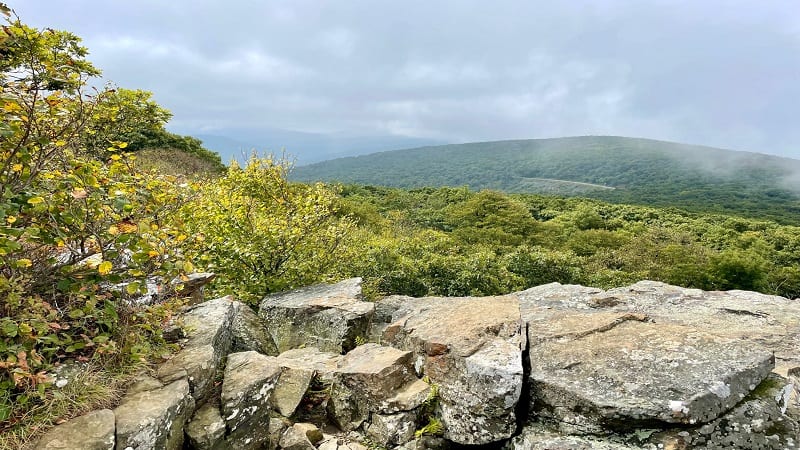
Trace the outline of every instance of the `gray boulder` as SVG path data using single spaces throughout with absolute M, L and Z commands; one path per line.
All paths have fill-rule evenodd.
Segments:
M 530 306 L 523 300 L 523 316 L 528 322 L 532 407 L 540 416 L 558 421 L 564 432 L 603 434 L 604 428 L 629 429 L 653 422 L 695 424 L 711 421 L 738 403 L 770 373 L 774 364 L 772 353 L 760 347 L 746 344 L 678 325 L 653 323 L 643 314 L 609 312 L 575 312 Z
M 226 429 L 225 421 L 220 414 L 219 407 L 214 404 L 208 403 L 197 410 L 185 429 L 189 447 L 195 450 L 221 450 L 228 447 L 224 440 Z
M 267 355 L 276 356 L 278 352 L 271 335 L 267 330 L 266 325 L 250 307 L 238 301 L 233 304 L 234 310 L 232 322 L 232 327 L 233 339 L 231 352 L 254 351 Z
M 374 443 L 387 448 L 407 443 L 414 439 L 417 427 L 418 415 L 418 411 L 406 411 L 393 414 L 383 414 L 373 413 L 370 418 L 370 423 L 366 431 L 367 437 Z
M 420 373 L 428 376 L 432 382 L 439 385 L 441 417 L 447 439 L 462 444 L 473 445 L 490 443 L 511 437 L 516 427 L 515 409 L 520 397 L 523 376 L 522 353 L 525 338 L 521 333 L 519 302 L 515 295 L 496 297 L 474 298 L 428 298 L 414 299 L 393 307 L 392 322 L 383 332 L 383 343 L 402 349 L 412 351 L 415 356 L 414 365 Z
M 232 342 L 231 325 L 234 313 L 234 300 L 230 297 L 224 297 L 196 305 L 181 316 L 182 326 L 185 331 L 186 339 L 182 349 L 178 353 L 159 368 L 158 377 L 165 382 L 170 382 L 184 377 L 188 379 L 192 395 L 198 403 L 204 403 L 210 393 L 213 381 L 224 358 L 230 351 Z
M 270 414 L 269 399 L 282 371 L 274 358 L 252 351 L 229 354 L 221 394 L 222 412 L 228 431 L 227 441 L 233 448 L 246 450 L 262 448 L 269 440 L 269 425 Z
M 279 352 L 306 346 L 314 347 L 322 351 L 343 353 L 356 347 L 358 338 L 366 339 L 374 310 L 374 304 L 361 300 L 361 278 L 356 278 L 329 285 L 316 285 L 289 292 L 267 296 L 260 304 L 259 316 L 263 319 L 276 345 Z
M 307 435 L 306 430 L 302 427 L 298 427 L 299 423 L 286 429 L 281 436 L 279 443 L 280 448 L 286 450 L 317 450 Z
M 382 412 L 385 408 L 388 400 L 398 391 L 417 380 L 413 366 L 412 353 L 376 344 L 363 344 L 342 357 L 334 375 L 328 407 L 329 415 L 338 427 L 346 431 L 358 428 L 368 417 L 370 412 Z
M 35 448 L 45 450 L 113 450 L 115 446 L 115 414 L 110 410 L 104 409 L 91 412 L 68 421 L 55 427 L 45 434 L 38 442 Z
M 120 404 L 114 411 L 116 426 L 116 450 L 177 450 L 183 447 L 184 435 L 183 427 L 193 412 L 195 404 L 189 390 L 189 385 L 186 380 L 181 379 L 158 389 L 140 392 L 132 395 L 125 396 Z

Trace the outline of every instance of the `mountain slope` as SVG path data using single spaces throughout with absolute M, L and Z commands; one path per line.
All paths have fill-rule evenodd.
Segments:
M 468 186 L 473 189 L 494 189 L 506 191 L 584 196 L 619 202 L 678 207 L 698 211 L 729 212 L 772 219 L 787 223 L 800 223 L 800 161 L 766 155 L 636 138 L 587 136 L 563 138 L 488 142 L 415 148 L 332 160 L 295 168 L 293 178 L 302 181 L 333 181 L 412 188 L 426 186 Z

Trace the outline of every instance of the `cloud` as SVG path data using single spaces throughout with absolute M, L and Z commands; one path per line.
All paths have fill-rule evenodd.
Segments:
M 68 29 L 85 38 L 93 62 L 120 85 L 154 90 L 156 99 L 172 110 L 182 130 L 232 126 L 284 128 L 313 132 L 356 134 L 387 133 L 457 141 L 595 134 L 629 135 L 789 155 L 800 158 L 800 132 L 795 125 L 800 113 L 800 58 L 800 13 L 793 0 L 753 3 L 748 0 L 689 1 L 685 0 L 535 2 L 459 0 L 394 2 L 386 0 L 259 2 L 174 1 L 106 2 L 98 0 L 71 0 L 56 8 L 46 0 L 27 0 L 16 7 L 23 19 L 34 25 Z

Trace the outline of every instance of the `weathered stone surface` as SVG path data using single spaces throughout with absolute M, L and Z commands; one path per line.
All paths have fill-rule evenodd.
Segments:
M 373 442 L 384 447 L 390 447 L 404 444 L 414 439 L 417 426 L 417 421 L 418 415 L 416 411 L 408 411 L 392 414 L 381 414 L 373 413 L 370 418 L 370 424 L 366 431 L 367 436 Z
M 564 435 L 537 425 L 525 427 L 520 434 L 512 439 L 504 446 L 502 450 L 613 450 L 658 449 L 655 445 L 640 446 L 638 445 L 630 446 L 622 442 L 622 439 L 592 436 L 574 436 Z M 674 450 L 681 450 L 685 447 L 665 447 Z
M 194 401 L 189 392 L 189 386 L 186 380 L 182 379 L 171 383 L 159 389 L 141 392 L 124 397 L 121 404 L 114 410 L 116 426 L 116 446 L 117 450 L 131 449 L 136 450 L 156 449 L 177 450 L 182 447 L 184 438 L 184 426 L 194 409 Z
M 284 432 L 291 424 L 286 419 L 278 418 L 270 418 L 268 428 L 269 440 L 266 446 L 267 450 L 276 450 L 281 437 Z
M 392 413 L 406 411 L 410 411 L 420 406 L 428 398 L 431 388 L 424 380 L 416 379 L 395 391 L 396 393 L 381 403 L 379 410 L 385 413 Z
M 226 430 L 225 422 L 220 413 L 218 406 L 209 403 L 201 407 L 197 410 L 185 429 L 189 447 L 195 450 L 220 450 L 227 447 L 224 438 Z
M 523 303 L 523 316 L 528 319 L 533 407 L 540 415 L 560 421 L 564 431 L 598 433 L 607 427 L 628 429 L 655 421 L 692 424 L 707 422 L 714 419 L 740 401 L 769 374 L 773 366 L 773 355 L 767 350 L 678 325 L 645 322 L 646 316 L 629 313 L 564 313 L 549 309 L 531 313 Z
M 411 352 L 370 343 L 358 347 L 342 357 L 336 370 L 331 390 L 331 398 L 328 404 L 328 412 L 338 427 L 347 431 L 357 428 L 368 417 L 370 412 L 381 412 L 385 407 L 387 399 L 393 397 L 396 391 L 416 380 Z
M 190 385 L 192 395 L 198 403 L 203 403 L 207 398 L 210 392 L 214 378 L 223 359 L 230 351 L 232 341 L 231 326 L 234 310 L 232 297 L 224 297 L 197 305 L 182 315 L 182 325 L 186 333 L 186 341 L 183 349 L 159 368 L 158 377 L 165 382 L 170 382 L 183 377 L 187 377 Z
M 270 403 L 275 410 L 285 417 L 291 417 L 300 403 L 310 385 L 315 373 L 313 369 L 282 367 L 280 376 L 276 386 L 270 398 Z
M 315 425 L 310 423 L 295 423 L 292 427 L 304 434 L 312 444 L 316 444 L 323 440 L 323 434 L 321 430 Z
M 267 296 L 260 304 L 259 316 L 264 320 L 279 352 L 304 346 L 312 346 L 324 351 L 343 353 L 356 347 L 357 338 L 367 337 L 374 310 L 374 303 L 361 301 L 361 278 L 355 278 L 331 285 L 316 285 L 290 292 Z
M 692 327 L 712 333 L 759 344 L 775 353 L 776 361 L 776 372 L 785 376 L 787 370 L 800 364 L 800 302 L 794 300 L 752 292 L 735 290 L 723 292 L 684 288 L 653 281 L 641 281 L 630 286 L 604 291 L 599 289 L 554 283 L 536 287 L 520 293 L 521 297 L 536 298 L 541 306 L 549 306 L 561 309 L 600 309 L 614 311 L 629 311 L 647 314 L 656 323 L 674 323 Z
M 486 444 L 510 437 L 516 428 L 515 408 L 520 397 L 523 373 L 521 351 L 525 339 L 520 330 L 519 302 L 515 296 L 475 298 L 426 298 L 410 300 L 396 308 L 392 317 L 393 323 L 386 328 L 383 335 L 383 343 L 414 352 L 416 367 L 440 387 L 440 407 L 446 438 L 461 444 Z
M 370 450 L 365 445 L 355 440 L 344 437 L 336 436 L 331 436 L 324 439 L 317 448 L 319 450 Z
M 307 436 L 305 430 L 295 424 L 294 426 L 287 428 L 282 435 L 279 442 L 280 448 L 286 450 L 316 450 L 314 446 Z
M 234 311 L 232 325 L 233 340 L 231 352 L 256 351 L 262 354 L 276 356 L 278 352 L 272 337 L 268 331 L 266 325 L 250 307 L 240 302 L 233 302 Z
M 306 369 L 315 371 L 321 377 L 325 379 L 331 379 L 338 366 L 341 355 L 336 353 L 321 351 L 311 346 L 306 348 L 294 349 L 283 352 L 277 358 L 278 363 L 283 367 L 295 369 Z
M 275 357 L 266 356 L 252 351 L 229 354 L 221 394 L 222 412 L 228 431 L 226 439 L 233 448 L 242 449 L 259 449 L 269 440 L 269 428 L 265 425 L 269 423 L 269 398 L 276 384 L 281 372 Z
M 40 439 L 35 448 L 43 450 L 113 450 L 115 446 L 115 414 L 110 410 L 104 409 L 91 412 L 82 416 L 75 418 L 53 428 Z
M 138 376 L 133 380 L 130 388 L 126 391 L 126 395 L 132 395 L 141 392 L 149 391 L 163 387 L 163 383 L 157 379 L 145 374 L 143 374 Z
M 684 439 L 693 448 L 712 450 L 783 450 L 800 448 L 800 423 L 785 414 L 788 403 L 791 386 L 786 379 L 772 373 L 759 387 L 742 402 L 720 418 L 688 433 L 684 432 L 691 439 Z

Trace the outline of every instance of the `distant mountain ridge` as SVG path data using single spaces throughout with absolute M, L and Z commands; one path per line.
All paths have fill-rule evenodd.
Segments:
M 761 154 L 646 139 L 609 136 L 583 136 L 560 138 L 484 142 L 423 147 L 336 159 L 295 168 L 292 178 L 301 181 L 327 181 L 412 188 L 428 186 L 468 186 L 472 189 L 494 189 L 509 192 L 585 196 L 616 202 L 678 207 L 696 211 L 727 212 L 800 224 L 800 160 Z

